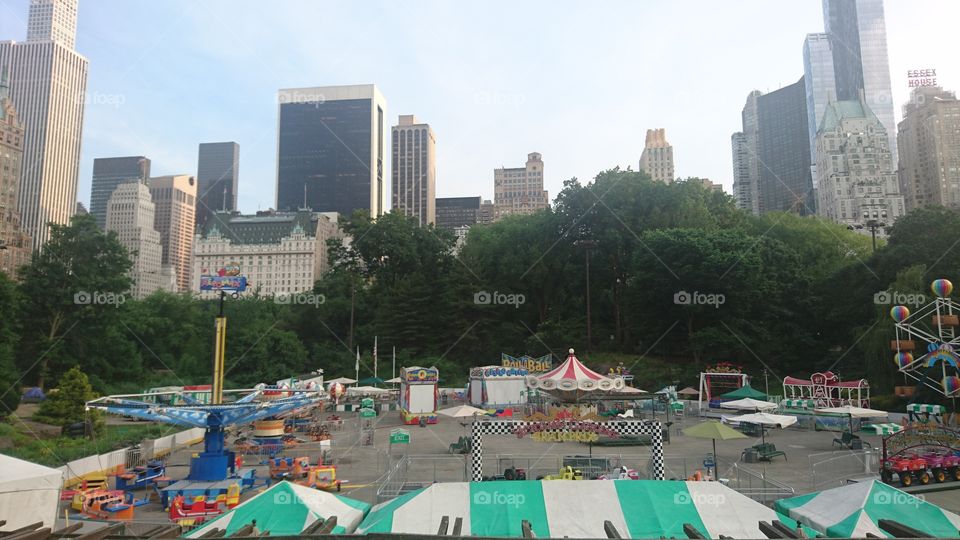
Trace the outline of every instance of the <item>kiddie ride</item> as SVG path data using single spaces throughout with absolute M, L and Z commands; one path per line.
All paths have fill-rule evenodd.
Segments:
M 320 463 L 310 466 L 309 457 L 283 458 L 274 457 L 269 460 L 270 478 L 276 480 L 286 480 L 304 486 L 327 491 L 340 491 L 343 481 L 336 479 L 336 466 Z
M 165 476 L 165 465 L 163 461 L 159 460 L 149 460 L 146 465 L 134 467 L 116 475 L 116 489 L 125 491 L 151 487 L 159 482 L 169 481 L 171 479 Z
M 134 516 L 134 508 L 147 503 L 147 500 L 135 500 L 132 492 L 127 492 L 120 490 L 113 490 L 94 489 L 79 492 L 75 495 L 71 507 L 81 513 L 80 519 L 108 520 L 113 521 L 117 520 L 126 521 L 132 520 Z
M 207 501 L 204 497 L 199 497 L 191 503 L 187 503 L 183 495 L 177 495 L 174 498 L 169 511 L 169 519 L 183 525 L 194 525 L 202 523 L 209 517 L 221 514 L 224 510 L 220 500 Z
M 574 469 L 572 466 L 568 465 L 561 468 L 558 474 L 545 476 L 537 479 L 548 480 L 584 480 L 583 472 L 579 469 Z
M 204 448 L 191 459 L 189 473 L 186 478 L 164 488 L 162 501 L 166 507 L 171 497 L 179 495 L 194 497 L 198 495 L 219 497 L 226 494 L 234 486 L 241 490 L 252 486 L 255 479 L 255 469 L 238 469 L 235 453 L 225 447 L 225 429 L 231 425 L 248 424 L 256 420 L 280 415 L 316 404 L 321 399 L 317 390 L 286 390 L 287 396 L 278 398 L 270 395 L 268 400 L 262 396 L 263 389 L 233 391 L 247 394 L 231 403 L 213 404 L 203 403 L 184 394 L 182 405 L 163 405 L 132 398 L 144 398 L 145 394 L 108 396 L 89 401 L 86 406 L 113 414 L 190 427 L 204 427 Z
M 941 425 L 928 424 L 913 426 L 884 438 L 880 475 L 884 483 L 893 483 L 895 477 L 903 487 L 908 487 L 915 484 L 926 485 L 932 480 L 938 483 L 949 481 L 960 481 L 960 432 Z
M 621 466 L 612 472 L 601 475 L 597 478 L 600 480 L 639 480 L 639 473 L 634 469 L 630 469 L 625 466 Z

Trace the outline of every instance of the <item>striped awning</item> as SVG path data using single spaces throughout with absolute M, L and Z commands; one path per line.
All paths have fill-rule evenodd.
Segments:
M 905 428 L 901 425 L 896 423 L 881 423 L 879 424 L 872 424 L 863 426 L 863 430 L 873 430 L 878 435 L 888 435 L 900 432 Z
M 906 411 L 916 413 L 945 414 L 946 410 L 945 407 L 941 405 L 927 404 L 913 403 L 907 405 Z
M 795 408 L 800 409 L 815 408 L 817 403 L 814 400 L 806 399 L 786 399 L 781 402 L 782 406 L 786 408 Z

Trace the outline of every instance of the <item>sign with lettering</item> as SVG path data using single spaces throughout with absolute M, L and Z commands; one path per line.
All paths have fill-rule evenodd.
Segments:
M 927 69 L 918 69 L 908 70 L 907 73 L 908 87 L 912 88 L 933 86 L 937 86 L 936 69 L 929 68 Z
M 231 291 L 242 292 L 246 290 L 247 282 L 245 276 L 215 276 L 203 275 L 200 279 L 200 291 Z
M 525 370 L 531 373 L 539 373 L 549 371 L 552 367 L 552 356 L 548 354 L 538 358 L 535 358 L 525 355 L 518 358 L 502 353 L 501 356 L 501 365 L 505 368 L 511 368 Z
M 597 441 L 600 435 L 612 438 L 619 438 L 619 432 L 598 422 L 559 420 L 544 422 L 534 422 L 515 428 L 514 433 L 519 439 L 531 434 L 535 441 L 548 442 L 572 441 L 591 442 Z

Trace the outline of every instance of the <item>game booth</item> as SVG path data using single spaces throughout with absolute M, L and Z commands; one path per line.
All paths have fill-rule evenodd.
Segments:
M 436 367 L 427 368 L 414 366 L 401 369 L 400 375 L 401 383 L 399 394 L 399 405 L 401 418 L 404 424 L 412 425 L 419 424 L 422 418 L 428 424 L 437 424 L 438 396 L 438 387 L 439 373 Z
M 494 408 L 504 406 L 512 406 L 527 403 L 527 391 L 526 378 L 529 373 L 526 369 L 507 367 L 491 365 L 471 368 L 466 400 L 472 405 L 484 408 Z
M 813 373 L 808 380 L 789 376 L 783 379 L 783 400 L 780 404 L 784 413 L 796 416 L 800 425 L 806 428 L 824 431 L 846 431 L 853 425 L 848 414 L 826 412 L 827 410 L 845 407 L 868 410 L 870 405 L 870 387 L 866 379 L 843 381 L 838 374 L 829 371 L 820 373 Z
M 719 408 L 722 395 L 749 385 L 749 376 L 743 372 L 741 367 L 727 362 L 720 362 L 713 366 L 708 366 L 705 371 L 700 373 L 699 394 L 699 407 L 701 411 L 711 408 Z

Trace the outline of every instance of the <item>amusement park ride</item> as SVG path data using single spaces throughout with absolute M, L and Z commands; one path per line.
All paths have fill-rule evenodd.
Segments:
M 933 301 L 921 307 L 912 315 L 907 306 L 897 305 L 890 309 L 890 316 L 895 322 L 896 339 L 890 345 L 895 352 L 894 360 L 901 373 L 947 397 L 956 397 L 960 387 L 960 358 L 955 351 L 960 343 L 960 306 L 955 306 L 950 296 L 954 285 L 946 279 L 937 279 L 930 285 L 935 297 Z M 924 353 L 916 358 L 913 353 L 919 348 Z

